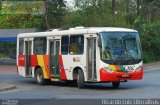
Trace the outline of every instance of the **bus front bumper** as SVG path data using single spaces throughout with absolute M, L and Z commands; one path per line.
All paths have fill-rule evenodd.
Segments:
M 110 73 L 103 69 L 100 69 L 100 81 L 103 82 L 107 82 L 120 81 L 135 80 L 141 80 L 143 76 L 143 69 L 142 67 L 140 71 L 128 72 L 127 73 L 123 72 L 114 72 Z

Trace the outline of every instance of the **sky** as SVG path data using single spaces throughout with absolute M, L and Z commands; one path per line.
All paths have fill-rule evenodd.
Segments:
M 74 0 L 64 0 L 67 1 L 67 6 L 72 7 L 74 6 Z

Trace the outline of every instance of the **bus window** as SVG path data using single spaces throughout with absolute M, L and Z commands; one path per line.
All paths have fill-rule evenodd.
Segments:
M 82 35 L 79 35 L 75 36 L 71 36 L 70 39 L 70 54 L 83 54 L 84 46 L 84 36 Z
M 61 53 L 64 54 L 68 54 L 68 50 L 69 40 L 69 36 L 62 36 L 61 41 Z
M 19 40 L 19 53 L 20 55 L 23 54 L 24 45 L 24 41 L 21 37 Z
M 34 41 L 34 54 L 38 54 L 36 55 L 40 54 L 38 55 L 46 54 L 46 48 L 47 40 L 44 36 L 43 38 L 35 38 Z

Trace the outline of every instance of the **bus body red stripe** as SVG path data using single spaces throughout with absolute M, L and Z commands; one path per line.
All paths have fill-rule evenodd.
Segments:
M 38 65 L 37 55 L 31 55 L 31 61 L 30 59 L 31 65 L 31 67 L 34 67 Z
M 60 73 L 60 79 L 63 80 L 67 80 L 66 74 L 65 71 L 63 63 L 62 55 L 59 55 L 59 61 Z
M 25 56 L 23 55 L 18 55 L 18 66 L 20 66 L 24 67 L 25 65 Z

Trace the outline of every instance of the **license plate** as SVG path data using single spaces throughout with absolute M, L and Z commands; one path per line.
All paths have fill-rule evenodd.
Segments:
M 125 74 L 121 76 L 124 78 L 129 77 L 131 77 L 127 74 Z

